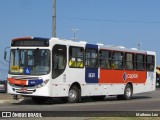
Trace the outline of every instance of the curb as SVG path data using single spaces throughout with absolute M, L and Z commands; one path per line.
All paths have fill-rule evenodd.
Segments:
M 11 103 L 13 101 L 11 100 L 0 100 L 0 104 L 7 103 Z
M 25 99 L 20 99 L 18 100 L 0 100 L 0 104 L 9 103 L 19 103 Z

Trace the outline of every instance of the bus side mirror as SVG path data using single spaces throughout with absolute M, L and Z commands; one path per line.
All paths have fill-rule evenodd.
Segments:
M 4 60 L 6 60 L 7 52 L 8 51 L 4 51 Z
M 11 47 L 6 47 L 4 51 L 4 60 L 8 62 L 10 61 L 8 60 L 7 59 L 7 49 Z

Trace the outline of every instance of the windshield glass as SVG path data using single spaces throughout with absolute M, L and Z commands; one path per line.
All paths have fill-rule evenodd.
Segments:
M 10 64 L 9 73 L 12 74 L 16 74 L 33 75 L 41 75 L 48 74 L 50 70 L 50 51 L 46 49 L 24 49 L 26 50 L 22 49 L 12 49 L 11 51 L 10 60 Z

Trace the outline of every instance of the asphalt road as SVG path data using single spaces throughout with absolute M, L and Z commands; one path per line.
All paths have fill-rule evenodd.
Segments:
M 47 111 L 48 115 L 51 116 L 55 116 L 59 117 L 63 116 L 68 117 L 66 116 L 71 116 L 74 114 L 75 117 L 77 113 L 77 116 L 89 116 L 89 117 L 93 115 L 93 116 L 97 114 L 97 116 L 102 116 L 107 113 L 108 114 L 124 114 L 124 112 L 133 113 L 135 111 L 141 111 L 145 112 L 150 111 L 156 111 L 158 112 L 158 116 L 160 116 L 160 89 L 157 89 L 156 91 L 139 94 L 134 95 L 132 100 L 117 100 L 116 97 L 106 97 L 105 100 L 101 101 L 92 101 L 91 99 L 87 98 L 80 103 L 76 103 L 72 104 L 68 103 L 64 103 L 60 101 L 58 100 L 60 99 L 54 99 L 50 101 L 47 103 L 41 105 L 33 102 L 29 99 L 22 100 L 21 102 L 10 103 L 0 104 L 0 111 L 22 111 L 20 112 L 27 111 L 33 111 L 38 112 Z

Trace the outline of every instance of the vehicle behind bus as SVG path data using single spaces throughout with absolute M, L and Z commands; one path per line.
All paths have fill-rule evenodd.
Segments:
M 7 89 L 7 82 L 5 81 L 0 81 L 0 93 L 6 93 Z

